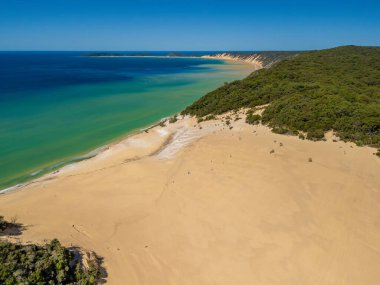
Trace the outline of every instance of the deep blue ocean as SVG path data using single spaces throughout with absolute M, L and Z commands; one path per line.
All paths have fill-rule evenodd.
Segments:
M 153 58 L 147 57 L 101 57 L 85 56 L 91 52 L 0 52 L 0 98 L 20 96 L 20 91 L 32 91 L 71 85 L 111 82 L 121 81 L 125 82 L 144 75 L 169 74 L 183 73 L 197 71 L 205 69 L 204 64 L 208 62 L 214 65 L 223 64 L 223 62 L 198 58 L 163 58 L 157 57 Z M 154 52 L 150 54 L 159 56 L 167 52 Z M 31 96 L 29 92 L 27 96 Z

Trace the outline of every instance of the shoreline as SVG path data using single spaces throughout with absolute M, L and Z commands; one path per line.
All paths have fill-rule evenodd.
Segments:
M 220 54 L 214 54 L 216 55 L 211 55 L 189 56 L 162 56 L 156 55 L 158 56 L 152 55 L 83 55 L 87 57 L 102 58 L 186 58 L 207 59 L 211 59 L 223 61 L 228 62 L 242 63 L 244 64 L 253 65 L 254 67 L 254 71 L 265 67 L 263 65 L 260 61 L 256 60 L 260 57 L 258 56 L 255 58 L 246 58 L 248 59 L 238 57 L 226 56 L 220 56 Z
M 202 56 L 169 56 L 151 55 L 81 55 L 87 57 L 91 57 L 98 58 L 96 57 L 103 58 L 121 58 L 125 57 L 132 58 L 170 58 L 202 58 Z
M 65 167 L 85 161 L 93 158 L 97 156 L 105 150 L 106 150 L 111 146 L 120 142 L 134 135 L 150 129 L 158 125 L 163 121 L 167 120 L 171 117 L 180 113 L 174 113 L 174 114 L 164 117 L 156 121 L 149 125 L 129 131 L 113 139 L 107 143 L 99 146 L 84 153 L 82 153 L 72 157 L 69 157 L 50 166 L 43 167 L 32 172 L 29 176 L 24 182 L 20 182 L 2 189 L 0 187 L 0 195 L 10 192 L 20 190 L 34 181 L 40 179 L 45 176 L 53 174 L 58 171 L 59 171 Z M 241 60 L 210 58 L 211 59 L 215 59 L 223 61 L 229 64 L 234 63 L 247 65 L 247 70 L 250 64 Z M 125 56 L 128 57 L 159 57 L 166 58 L 171 56 Z M 125 57 L 123 56 L 92 56 L 95 57 Z M 185 58 L 203 58 L 205 57 L 191 57 Z M 43 171 L 47 169 L 47 171 Z
M 5 194 L 9 194 L 13 192 L 21 191 L 22 189 L 37 183 L 47 181 L 54 178 L 55 175 L 61 174 L 72 169 L 80 168 L 82 164 L 91 162 L 106 152 L 111 151 L 118 145 L 125 143 L 129 140 L 149 132 L 149 131 L 159 127 L 163 129 L 164 133 L 166 128 L 170 125 L 169 120 L 172 116 L 177 116 L 178 121 L 188 120 L 192 120 L 195 125 L 201 125 L 197 121 L 195 117 L 184 116 L 179 113 L 175 113 L 170 116 L 164 117 L 157 121 L 145 127 L 133 130 L 113 140 L 106 144 L 89 151 L 80 156 L 74 157 L 66 163 L 65 161 L 61 162 L 62 165 L 55 168 L 50 171 L 22 183 L 19 183 L 13 186 L 8 187 L 4 189 L 0 189 L 0 197 Z M 137 158 L 139 159 L 151 156 L 156 155 L 166 147 L 175 137 L 175 132 L 173 133 L 169 133 L 169 137 L 157 147 L 157 149 L 148 154 Z M 221 118 L 232 115 L 231 111 L 226 113 L 221 115 L 218 115 L 216 121 L 220 122 Z M 330 130 L 324 135 L 331 140 L 336 138 Z M 343 142 L 354 147 L 360 147 L 351 142 Z M 368 146 L 363 147 L 371 149 L 376 153 L 376 148 Z M 261 125 L 260 126 L 270 129 L 267 126 Z M 245 111 L 243 109 L 242 113 L 238 112 L 243 115 Z M 43 171 L 43 169 L 35 171 L 37 172 Z
M 137 129 L 117 138 L 113 141 L 88 152 L 80 157 L 90 156 L 89 157 L 70 163 L 65 164 L 49 172 L 45 173 L 38 177 L 33 178 L 24 183 L 20 183 L 10 187 L 0 190 L 0 197 L 4 195 L 10 194 L 21 191 L 25 188 L 31 187 L 37 184 L 40 184 L 55 179 L 58 175 L 67 173 L 72 170 L 78 170 L 86 164 L 90 164 L 107 152 L 111 152 L 111 156 L 115 150 L 117 150 L 117 146 L 124 144 L 128 141 L 148 133 L 156 128 L 163 129 L 164 135 L 159 131 L 158 132 L 160 136 L 168 135 L 154 150 L 140 157 L 135 157 L 127 161 L 127 162 L 141 159 L 159 154 L 173 139 L 175 135 L 175 132 L 168 133 L 166 129 L 171 125 L 169 122 L 170 117 L 175 116 L 181 116 L 177 121 L 191 121 L 196 124 L 196 119 L 193 117 L 178 115 L 181 113 L 176 113 L 171 116 L 165 117 L 146 127 Z M 165 125 L 161 126 L 164 121 Z M 94 155 L 89 156 L 92 152 Z
M 81 155 L 72 158 L 67 161 L 63 161 L 57 164 L 63 164 L 55 169 L 54 165 L 50 167 L 52 170 L 41 175 L 42 176 L 37 176 L 26 181 L 0 190 L 0 195 L 5 194 L 10 192 L 22 190 L 22 188 L 26 187 L 34 183 L 38 180 L 43 178 L 46 176 L 50 176 L 57 173 L 61 172 L 64 168 L 69 166 L 73 166 L 82 162 L 90 160 L 96 157 L 109 149 L 115 145 L 119 144 L 133 136 L 140 134 L 157 126 L 162 122 L 168 120 L 172 116 L 165 117 L 154 123 L 145 127 L 133 130 L 119 137 L 114 139 L 108 143 L 104 145 L 100 146 Z M 37 173 L 36 175 L 44 170 L 46 168 L 42 168 L 30 174 L 32 178 L 33 173 Z M 177 113 L 172 115 L 173 116 L 179 113 Z

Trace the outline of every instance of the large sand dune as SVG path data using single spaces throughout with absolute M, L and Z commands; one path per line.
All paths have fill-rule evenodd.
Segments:
M 0 195 L 0 213 L 9 218 L 15 215 L 27 228 L 21 237 L 22 242 L 39 242 L 57 237 L 66 245 L 77 245 L 96 252 L 104 258 L 110 284 L 147 284 L 151 285 L 188 284 L 245 284 L 279 284 L 284 285 L 307 284 L 324 285 L 353 284 L 380 284 L 380 159 L 373 154 L 374 149 L 341 142 L 313 142 L 271 133 L 266 127 L 247 125 L 241 120 L 235 122 L 231 131 L 219 121 L 204 122 L 200 130 L 193 119 L 183 119 L 165 128 L 156 127 L 112 146 L 106 151 L 95 158 L 66 168 L 55 174 L 49 175 L 17 191 Z

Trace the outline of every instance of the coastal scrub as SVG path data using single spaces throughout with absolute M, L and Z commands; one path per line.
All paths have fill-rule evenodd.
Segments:
M 232 82 L 221 87 L 207 94 L 185 109 L 182 113 L 203 117 L 211 114 L 215 115 L 242 108 L 253 108 L 260 105 L 269 104 L 262 113 L 261 121 L 280 133 L 301 131 L 307 134 L 307 139 L 318 140 L 323 139 L 325 131 L 333 130 L 343 141 L 352 141 L 360 145 L 366 145 L 380 147 L 380 47 L 345 46 L 326 50 L 304 52 L 291 59 L 284 60 L 267 69 L 262 69 L 253 73 L 245 79 Z M 248 122 L 255 122 L 259 119 L 248 115 Z

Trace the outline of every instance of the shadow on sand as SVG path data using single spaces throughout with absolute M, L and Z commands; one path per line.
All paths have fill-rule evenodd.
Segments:
M 3 216 L 0 216 L 0 236 L 18 236 L 22 234 L 22 233 L 26 228 L 25 226 L 20 223 L 17 223 L 17 219 L 16 218 L 12 218 L 10 222 L 4 220 Z

